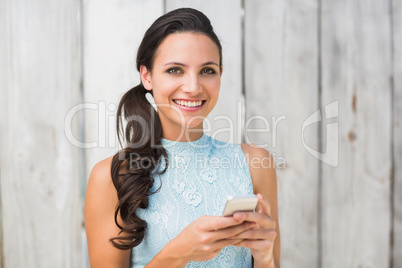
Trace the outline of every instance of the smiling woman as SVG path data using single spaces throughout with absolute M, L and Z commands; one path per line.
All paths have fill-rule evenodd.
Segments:
M 122 98 L 117 111 L 119 137 L 120 143 L 124 139 L 126 144 L 117 154 L 98 163 L 92 170 L 88 185 L 85 204 L 85 221 L 91 267 L 184 267 L 251 267 L 254 259 L 254 267 L 279 267 L 280 243 L 277 204 L 277 191 L 275 166 L 255 165 L 256 159 L 273 159 L 267 151 L 248 144 L 231 144 L 215 140 L 203 133 L 203 121 L 216 105 L 220 90 L 222 70 L 222 47 L 208 19 L 203 13 L 193 9 L 185 8 L 172 11 L 157 19 L 146 32 L 137 54 L 137 68 L 140 73 L 141 84 L 129 90 Z M 226 217 L 222 216 L 223 206 L 228 196 L 248 195 L 253 193 L 258 195 L 258 205 L 255 212 L 242 212 Z M 217 165 L 212 159 L 220 161 L 235 159 L 235 165 Z M 148 92 L 152 94 L 157 108 L 157 112 L 147 100 L 145 96 Z M 122 115 L 127 123 L 123 129 Z

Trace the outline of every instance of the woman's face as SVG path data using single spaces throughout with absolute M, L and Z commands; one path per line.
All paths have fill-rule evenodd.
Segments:
M 153 96 L 158 109 L 158 113 L 161 120 L 163 131 L 163 137 L 169 139 L 175 139 L 185 133 L 195 129 L 202 129 L 202 123 L 205 118 L 211 111 L 217 103 L 220 88 L 221 78 L 221 72 L 219 52 L 217 45 L 207 36 L 199 33 L 184 32 L 186 33 L 177 33 L 168 35 L 160 45 L 156 52 L 152 71 L 147 70 L 145 66 L 141 66 L 140 71 L 143 84 L 146 89 L 153 90 Z

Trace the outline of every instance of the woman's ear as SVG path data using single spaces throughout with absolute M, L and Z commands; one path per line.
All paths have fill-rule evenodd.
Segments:
M 150 71 L 148 71 L 147 67 L 143 65 L 141 65 L 140 68 L 140 77 L 143 85 L 145 89 L 150 90 L 152 90 L 151 75 Z

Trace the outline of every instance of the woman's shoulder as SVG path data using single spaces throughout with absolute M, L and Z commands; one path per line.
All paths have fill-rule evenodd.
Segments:
M 255 192 L 256 191 L 257 193 L 259 189 L 271 185 L 276 185 L 276 174 L 274 158 L 269 151 L 257 145 L 243 143 L 239 144 L 244 154 L 247 161 L 250 173 L 253 183 Z
M 95 164 L 92 170 L 93 171 L 102 172 L 100 171 L 105 171 L 109 168 L 111 167 L 112 159 L 113 161 L 113 156 L 109 156 L 111 157 L 106 158 L 102 160 L 101 160 Z
M 257 145 L 251 144 L 241 143 L 243 144 L 239 144 L 251 168 L 262 171 L 264 169 L 275 169 L 275 165 L 273 157 L 269 151 Z
M 102 160 L 95 164 L 89 176 L 85 198 L 85 219 L 87 224 L 89 219 L 91 225 L 93 222 L 104 223 L 114 228 L 114 222 L 104 219 L 110 219 L 110 215 L 113 215 L 118 201 L 116 188 L 114 186 L 111 173 L 111 168 L 113 157 L 109 157 L 103 160 Z
M 113 156 L 111 156 L 96 163 L 93 167 L 90 173 L 88 182 L 87 187 L 86 199 L 91 198 L 97 199 L 102 197 L 109 197 L 114 200 L 116 194 L 116 190 L 113 183 L 111 172 L 111 168 Z
M 85 199 L 84 218 L 87 237 L 89 255 L 91 267 L 104 267 L 106 262 L 111 266 L 116 267 L 120 267 L 129 263 L 130 251 L 123 251 L 116 248 L 110 243 L 110 239 L 117 236 L 121 230 L 116 226 L 114 215 L 118 201 L 117 193 L 112 180 L 111 169 L 113 157 L 109 157 L 96 163 L 92 169 L 89 179 Z M 124 225 L 118 214 L 117 220 L 120 225 Z
M 239 144 L 243 151 L 246 156 L 248 155 L 250 156 L 262 158 L 268 158 L 272 157 L 272 156 L 269 151 L 257 145 L 245 143 L 240 143 L 242 144 Z
M 92 169 L 92 170 L 89 177 L 90 183 L 92 179 L 95 183 L 103 184 L 109 184 L 112 182 L 111 175 L 111 168 L 113 157 L 114 156 L 111 156 L 96 163 Z
M 100 183 L 104 183 L 108 184 L 112 183 L 112 176 L 111 172 L 112 164 L 114 156 L 110 156 L 110 157 L 104 159 L 98 162 L 94 165 L 90 174 L 90 179 L 92 178 L 97 181 L 96 182 Z M 125 171 L 123 170 L 125 166 L 126 166 L 124 161 L 122 164 L 121 162 L 121 168 L 120 172 L 121 172 Z

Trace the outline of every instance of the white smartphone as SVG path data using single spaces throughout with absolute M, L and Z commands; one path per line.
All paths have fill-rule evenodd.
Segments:
M 246 195 L 244 196 L 237 196 L 235 197 L 229 196 L 226 203 L 222 216 L 231 216 L 236 212 L 251 212 L 255 211 L 258 201 L 258 199 L 256 195 Z

